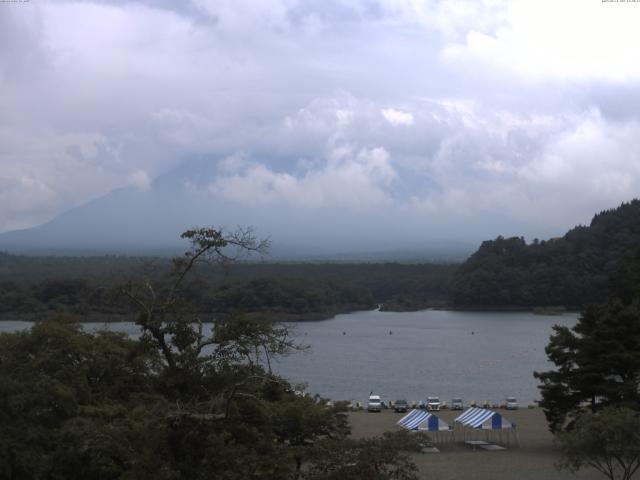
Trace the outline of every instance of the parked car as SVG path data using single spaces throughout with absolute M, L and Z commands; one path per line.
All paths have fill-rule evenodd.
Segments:
M 380 396 L 376 395 L 370 395 L 367 404 L 367 410 L 370 412 L 380 412 L 382 408 L 382 404 Z
M 454 410 L 463 410 L 464 408 L 463 400 L 460 398 L 453 398 L 451 402 L 451 409 Z
M 428 398 L 427 396 L 427 403 L 426 401 L 427 410 L 432 411 L 439 411 L 441 406 L 441 403 L 438 397 L 433 396 L 429 396 Z
M 519 407 L 517 400 L 515 397 L 507 397 L 506 400 L 506 409 L 511 410 L 517 410 Z
M 408 402 L 403 399 L 399 399 L 401 400 L 396 400 L 394 403 L 394 411 L 398 413 L 402 413 L 407 412 L 408 406 Z

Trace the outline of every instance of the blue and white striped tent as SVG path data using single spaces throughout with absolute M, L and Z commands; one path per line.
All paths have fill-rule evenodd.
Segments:
M 430 432 L 450 431 L 452 429 L 447 423 L 443 421 L 435 415 L 423 410 L 416 410 L 414 409 L 396 423 L 399 425 L 410 430 L 414 430 Z
M 500 414 L 490 410 L 473 407 L 467 410 L 457 417 L 454 421 L 466 427 L 485 430 L 493 430 L 510 429 L 514 426 Z
M 510 444 L 512 436 L 515 441 L 516 445 L 520 444 L 516 429 L 516 425 L 511 423 L 500 414 L 491 410 L 473 407 L 464 412 L 453 421 L 462 426 L 463 441 L 470 440 L 484 437 L 486 441 L 492 440 L 501 442 L 505 441 Z

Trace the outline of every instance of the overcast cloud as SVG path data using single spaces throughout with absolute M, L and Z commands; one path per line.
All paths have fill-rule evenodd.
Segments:
M 607 3 L 600 0 L 460 1 L 414 0 L 239 0 L 47 2 L 0 4 L 0 231 L 33 226 L 119 187 L 153 188 L 153 179 L 191 158 L 210 157 L 218 166 L 198 187 L 213 204 L 264 211 L 274 218 L 292 214 L 315 216 L 329 228 L 347 225 L 353 217 L 373 222 L 388 218 L 393 229 L 404 223 L 415 238 L 466 236 L 470 227 L 486 226 L 481 235 L 520 234 L 545 237 L 560 234 L 576 223 L 588 222 L 594 212 L 640 196 L 640 3 Z

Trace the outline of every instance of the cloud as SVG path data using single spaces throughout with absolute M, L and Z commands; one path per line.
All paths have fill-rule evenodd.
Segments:
M 492 32 L 506 23 L 509 3 L 502 0 L 461 0 L 454 2 L 435 0 L 381 0 L 380 4 L 384 11 L 394 20 L 403 24 L 415 25 L 416 24 L 439 31 L 450 39 L 462 38 L 470 29 L 482 32 Z
M 391 199 L 386 189 L 397 179 L 397 174 L 392 165 L 389 153 L 382 147 L 356 150 L 350 146 L 341 146 L 332 150 L 322 166 L 318 168 L 310 168 L 300 175 L 294 175 L 284 172 L 276 172 L 261 164 L 240 165 L 237 172 L 228 174 L 229 166 L 225 161 L 222 174 L 208 187 L 211 193 L 226 200 L 250 206 L 273 204 L 293 205 L 304 208 L 344 207 L 354 210 L 367 210 L 391 203 Z
M 274 217 L 296 209 L 316 214 L 328 224 L 342 214 L 347 226 L 358 216 L 415 226 L 423 234 L 463 232 L 472 218 L 493 228 L 485 234 L 526 231 L 559 233 L 592 213 L 640 194 L 638 129 L 640 89 L 637 24 L 640 8 L 631 3 L 525 1 L 347 0 L 254 2 L 249 0 L 172 2 L 110 0 L 102 2 L 29 2 L 10 9 L 0 19 L 0 145 L 0 231 L 36 224 L 119 187 L 153 188 L 153 179 L 192 158 L 216 158 L 216 175 L 191 183 L 211 185 L 211 194 L 229 204 L 270 210 Z
M 139 170 L 129 176 L 129 184 L 133 186 L 142 191 L 149 191 L 151 187 L 151 180 L 148 174 L 145 171 Z
M 640 18 L 640 10 L 637 5 L 575 0 L 559 2 L 551 0 L 530 1 L 526 0 L 516 0 L 509 5 L 503 25 L 492 32 L 480 31 L 474 28 L 468 30 L 463 42 L 450 44 L 444 51 L 445 58 L 456 63 L 470 63 L 473 68 L 490 65 L 533 81 L 558 80 L 587 81 L 594 79 L 619 82 L 640 80 L 640 55 L 635 47 L 640 40 L 640 33 L 637 28 Z
M 291 24 L 291 12 L 300 2 L 296 0 L 276 0 L 253 2 L 246 2 L 230 0 L 193 0 L 193 5 L 216 22 L 217 26 L 230 31 L 234 34 L 243 33 L 250 33 L 254 27 L 276 30 L 287 29 Z
M 382 108 L 381 113 L 385 119 L 393 126 L 397 126 L 401 125 L 408 126 L 412 125 L 414 122 L 414 118 L 412 114 L 408 112 L 405 112 L 391 108 L 383 109 Z

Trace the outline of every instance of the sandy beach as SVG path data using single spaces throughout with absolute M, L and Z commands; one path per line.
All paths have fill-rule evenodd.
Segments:
M 443 480 L 463 479 L 468 480 L 525 480 L 596 479 L 605 478 L 595 470 L 584 471 L 574 474 L 567 471 L 559 471 L 553 466 L 560 459 L 553 443 L 553 437 L 549 431 L 542 410 L 537 408 L 512 411 L 499 410 L 508 420 L 517 425 L 520 447 L 511 444 L 506 450 L 496 451 L 475 450 L 460 440 L 450 443 L 437 443 L 440 453 L 417 454 L 414 459 L 420 470 L 420 479 Z M 372 413 L 361 411 L 349 413 L 353 437 L 358 438 L 377 436 L 384 432 L 400 429 L 395 423 L 404 415 L 388 410 L 379 413 Z M 460 412 L 444 410 L 437 414 L 443 420 L 453 425 L 453 420 Z

